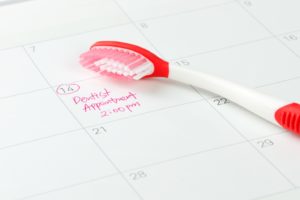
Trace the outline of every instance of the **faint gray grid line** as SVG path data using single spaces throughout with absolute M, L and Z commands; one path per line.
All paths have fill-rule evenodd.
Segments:
M 162 160 L 144 165 L 138 166 L 133 168 L 125 169 L 122 171 L 127 173 L 129 172 L 141 169 L 151 168 L 151 167 L 164 164 L 170 162 L 176 161 L 177 160 L 184 159 L 190 157 L 196 156 L 214 151 L 218 151 L 219 150 L 228 148 L 242 144 L 245 144 L 249 142 L 247 141 L 255 141 L 259 139 L 273 137 L 273 136 L 277 136 L 281 134 L 284 134 L 284 132 L 279 132 L 281 133 L 271 134 L 266 136 L 260 137 L 259 137 L 246 141 L 237 142 L 229 144 L 223 145 L 216 147 L 210 148 L 195 152 L 189 153 L 183 155 Z
M 11 98 L 24 95 L 27 95 L 49 89 L 54 88 L 56 89 L 57 87 L 61 85 L 62 84 L 57 84 L 59 85 L 54 85 L 50 87 L 46 87 L 38 89 L 36 89 L 28 91 L 20 92 L 5 96 L 0 96 L 0 100 L 4 99 Z M 74 81 L 67 83 L 62 83 L 65 84 L 78 83 L 86 81 L 93 80 L 99 78 L 99 76 L 92 76 L 92 77 L 84 79 Z
M 65 37 L 61 37 L 61 38 L 68 37 L 70 36 L 63 36 Z M 51 40 L 47 40 L 49 41 L 53 40 L 52 38 Z M 47 41 L 43 41 L 41 42 L 45 42 Z M 116 25 L 119 26 L 121 25 Z M 268 37 L 271 38 L 273 37 Z M 58 39 L 60 38 L 55 38 Z M 24 50 L 26 51 L 25 48 Z M 100 28 L 99 30 L 101 30 Z M 78 35 L 77 33 L 76 35 Z M 220 50 L 222 50 L 221 48 Z M 47 89 L 49 89 L 48 87 Z M 80 128 L 79 130 L 81 130 Z M 118 174 L 117 172 L 116 174 Z M 133 21 L 133 23 L 134 23 L 134 22 Z M 92 32 L 92 31 L 91 30 L 91 32 Z M 85 31 L 85 33 L 86 33 L 86 32 Z M 83 34 L 84 34 L 84 33 L 83 32 Z M 36 42 L 35 41 L 35 43 L 36 43 Z M 249 139 L 249 141 L 250 141 L 250 140 Z
M 204 6 L 200 6 L 199 8 L 189 9 L 184 11 L 176 12 L 170 14 L 155 16 L 154 17 L 139 19 L 135 21 L 138 23 L 144 22 L 146 21 L 150 21 L 154 20 L 161 19 L 169 17 L 181 15 L 197 12 L 208 9 L 219 7 L 226 5 L 235 3 L 235 0 L 232 0 L 228 1 L 220 3 Z
M 162 111 L 175 108 L 186 105 L 191 104 L 197 103 L 205 100 L 203 99 L 195 101 L 194 101 L 178 104 L 166 107 L 153 110 L 130 116 L 121 118 L 120 119 L 112 120 L 106 122 L 89 125 L 84 127 L 85 129 L 89 129 L 94 127 L 101 126 L 117 122 L 130 119 L 133 119 L 144 115 L 151 114 Z M 28 144 L 55 137 L 71 133 L 76 132 L 81 130 L 84 131 L 84 129 L 82 128 L 77 128 L 79 129 L 74 129 L 58 133 L 53 134 L 48 136 L 36 138 L 34 139 L 28 140 L 18 143 L 16 143 L 0 147 L 0 151 L 3 150 L 10 148 L 15 147 L 22 145 Z
M 0 52 L 3 51 L 12 49 L 17 48 L 40 44 L 47 42 L 54 41 L 67 38 L 73 37 L 77 37 L 81 35 L 85 35 L 85 34 L 99 31 L 104 30 L 105 30 L 117 27 L 132 24 L 129 22 L 125 23 L 123 23 L 107 26 L 99 28 L 92 29 L 87 31 L 75 33 L 73 34 L 68 34 L 61 36 L 56 37 L 49 39 L 35 41 L 27 43 L 24 43 L 21 45 L 14 46 L 3 48 L 0 49 Z
M 175 157 L 162 160 L 139 166 L 132 168 L 122 170 L 123 173 L 128 173 L 132 171 L 143 169 L 145 169 L 172 162 L 191 157 L 196 156 L 214 151 L 220 150 L 242 144 L 248 143 L 248 141 L 240 141 L 242 142 L 238 142 L 220 146 L 207 149 L 195 152 L 190 153 Z M 39 193 L 33 194 L 29 196 L 24 197 L 17 200 L 29 199 L 34 197 L 43 195 L 58 191 L 60 191 L 71 188 L 81 185 L 88 184 L 88 183 L 97 181 L 114 176 L 116 176 L 120 174 L 117 172 L 110 175 L 103 176 L 99 178 L 96 178 L 81 182 L 65 186 L 51 190 Z M 283 134 L 283 132 L 280 133 L 267 135 L 267 136 L 260 137 L 249 140 L 250 141 L 254 141 L 258 139 L 265 138 L 267 138 L 281 134 Z
M 253 40 L 251 41 L 245 42 L 238 44 L 228 46 L 221 48 L 216 49 L 202 52 L 197 53 L 186 56 L 180 57 L 175 59 L 171 59 L 170 62 L 182 59 L 186 59 L 202 55 L 220 51 L 228 49 L 246 45 L 251 44 L 262 41 L 270 39 L 273 39 L 273 37 L 265 37 L 267 38 L 262 38 L 257 40 Z M 23 92 L 16 93 L 9 95 L 0 97 L 0 100 L 3 99 L 14 97 L 21 95 L 32 94 L 30 93 L 38 92 L 43 90 L 50 89 L 50 87 L 46 87 L 44 88 Z M 296 76 L 296 77 L 291 78 L 274 82 L 268 83 L 261 85 L 255 87 L 255 88 L 259 88 L 269 86 L 274 85 L 279 83 L 288 81 L 298 79 L 300 78 L 300 76 Z M 95 79 L 99 78 L 99 76 L 95 76 L 88 78 L 79 80 L 75 80 L 69 83 L 77 83 Z M 54 85 L 51 87 L 56 87 L 60 85 Z
M 242 4 L 240 1 L 241 0 L 235 0 L 238 5 L 254 20 L 259 24 L 274 38 L 283 46 L 287 49 L 293 54 L 297 57 L 300 58 L 300 56 L 298 54 L 279 38 L 277 38 L 279 37 L 275 34 L 263 23 L 253 14 L 246 8 Z
M 262 88 L 270 86 L 275 85 L 286 82 L 294 80 L 300 79 L 300 76 L 296 76 L 296 77 L 291 78 L 278 81 L 272 82 L 273 83 L 268 83 L 254 87 L 255 88 Z
M 133 119 L 141 116 L 156 113 L 162 111 L 163 111 L 175 108 L 187 105 L 198 103 L 204 101 L 204 99 L 198 99 L 200 100 L 191 101 L 182 103 L 169 106 L 148 111 L 133 115 L 127 116 L 128 117 L 124 117 L 117 119 L 108 121 L 96 124 L 86 126 L 86 128 L 92 128 L 92 127 L 105 125 L 129 119 Z
M 43 137 L 36 138 L 34 139 L 28 140 L 21 142 L 0 147 L 0 151 L 10 148 L 19 147 L 17 146 L 25 145 L 37 142 L 44 140 L 49 139 L 60 136 L 68 134 L 77 133 L 75 132 L 79 131 L 83 129 L 79 128 L 78 129 L 74 129 L 58 133 L 57 133 Z
M 134 20 L 133 21 L 127 12 L 126 12 L 118 2 L 117 0 L 113 0 L 115 3 L 123 13 L 123 14 L 127 16 L 127 17 L 130 21 L 131 23 L 136 29 L 143 37 L 153 48 L 159 55 L 160 53 L 160 56 L 164 57 L 160 51 L 158 49 L 146 36 L 140 29 L 137 25 Z
M 207 153 L 224 149 L 228 148 L 242 144 L 246 144 L 248 142 L 246 141 L 240 141 L 242 142 L 238 142 L 220 146 L 199 151 L 190 153 L 175 157 L 162 160 L 144 165 L 139 166 L 132 168 L 122 170 L 123 173 L 128 173 L 132 171 L 143 169 L 145 169 L 168 163 L 195 156 L 199 156 L 199 155 Z M 47 191 L 39 193 L 24 197 L 17 200 L 29 199 L 34 197 L 43 195 L 48 194 L 54 192 L 60 191 L 82 185 L 97 181 L 119 175 L 117 172 L 110 175 L 102 176 L 98 178 L 94 178 L 89 180 L 73 184 Z M 273 134 L 266 136 L 253 139 L 249 140 L 250 141 L 254 141 L 261 138 L 267 138 L 272 136 L 279 135 L 280 134 Z
M 45 195 L 56 192 L 65 190 L 76 187 L 82 185 L 88 184 L 90 183 L 99 181 L 105 179 L 115 176 L 119 175 L 118 173 L 114 173 L 112 174 L 95 178 L 87 180 L 82 182 L 76 183 L 69 185 L 67 185 L 63 187 L 57 188 L 43 192 L 34 194 L 20 198 L 16 199 L 17 200 L 21 200 L 30 199 L 36 197 Z
M 101 123 L 98 123 L 90 125 L 83 127 L 86 129 L 88 129 L 99 126 L 103 126 L 117 122 L 125 120 L 128 120 L 132 119 L 145 115 L 156 113 L 158 114 L 159 112 L 167 110 L 172 109 L 183 106 L 191 104 L 199 103 L 200 102 L 205 101 L 204 97 L 203 99 L 198 100 L 170 106 L 153 110 L 146 112 L 145 112 L 131 116 L 126 117 Z M 33 139 L 31 140 L 27 140 L 22 142 L 0 147 L 0 151 L 3 150 L 10 148 L 28 144 L 41 141 L 42 140 L 51 139 L 51 138 L 67 134 L 71 134 L 81 130 L 84 131 L 82 128 L 77 128 L 79 129 L 74 129 L 62 132 L 47 136 Z M 265 136 L 262 136 L 251 139 L 251 141 L 261 139 L 267 137 L 269 137 L 280 134 L 285 133 L 285 131 L 280 131 L 282 132 L 273 133 L 269 135 Z
M 53 92 L 61 103 L 73 118 L 81 128 L 95 145 L 98 149 L 111 165 L 119 174 L 123 179 L 129 186 L 136 195 L 142 200 L 144 199 L 142 197 L 128 180 L 122 172 L 118 167 L 108 155 L 104 150 L 95 140 L 90 134 L 80 121 L 71 110 L 65 103 L 61 98 L 61 97 L 56 94 L 55 89 L 52 88 L 50 83 L 46 77 L 40 70 L 38 66 L 30 55 L 27 51 L 24 45 L 23 48 L 23 49 L 33 64 L 40 74 L 41 76 L 52 90 Z
M 259 38 L 260 39 L 251 40 L 239 43 L 226 46 L 218 48 L 205 51 L 195 53 L 186 55 L 181 57 L 175 58 L 171 58 L 170 61 L 180 60 L 181 59 L 185 59 L 202 55 L 216 52 L 221 51 L 238 47 L 252 44 L 263 41 L 273 39 L 272 35 L 267 37 Z
M 216 113 L 218 113 L 219 116 L 223 118 L 223 120 L 235 130 L 250 146 L 271 166 L 276 170 L 281 177 L 282 177 L 294 188 L 297 186 L 284 174 L 283 173 L 275 164 L 260 151 L 256 148 L 254 144 L 245 136 L 244 135 L 241 131 L 234 126 L 222 113 L 214 107 L 206 97 L 203 98 L 206 100 L 206 101 Z M 200 93 L 198 94 L 201 96 L 202 96 Z
M 12 94 L 10 95 L 4 96 L 0 96 L 0 100 L 5 99 L 12 98 L 14 97 L 26 95 L 42 91 L 49 89 L 51 88 L 47 87 L 43 87 L 45 88 L 36 89 L 28 91 L 21 92 Z
M 293 191 L 297 189 L 300 189 L 298 188 L 292 188 L 290 189 L 284 190 L 282 191 L 269 194 L 265 195 L 252 199 L 250 200 L 262 200 L 266 198 L 281 194 L 287 193 Z
M 275 34 L 263 23 L 253 14 L 246 8 L 242 4 L 240 1 L 241 0 L 235 0 L 238 5 L 254 20 L 270 34 L 275 39 L 285 48 L 287 49 L 294 55 L 298 58 L 300 58 L 300 57 L 297 53 L 281 40 L 278 38 L 276 34 Z M 276 171 L 289 182 L 293 188 L 295 188 L 297 187 L 282 171 L 266 156 L 260 151 L 251 143 L 249 143 L 269 164 L 275 169 L 278 170 Z M 242 133 L 239 134 L 243 135 Z M 220 114 L 222 115 L 221 112 Z

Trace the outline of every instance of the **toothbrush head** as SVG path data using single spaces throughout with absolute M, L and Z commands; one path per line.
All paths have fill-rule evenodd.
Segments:
M 82 66 L 95 72 L 98 73 L 111 76 L 122 76 L 131 79 L 138 80 L 143 78 L 154 77 L 168 77 L 169 73 L 169 63 L 160 58 L 153 53 L 141 47 L 131 44 L 122 42 L 112 41 L 101 41 L 97 42 L 91 46 L 90 50 L 84 53 L 80 57 L 80 62 Z

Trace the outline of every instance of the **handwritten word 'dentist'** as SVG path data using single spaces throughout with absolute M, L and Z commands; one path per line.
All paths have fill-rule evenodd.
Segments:
M 105 87 L 102 91 L 96 92 L 91 92 L 89 96 L 75 96 L 72 98 L 74 103 L 77 104 L 82 103 L 86 103 L 91 101 L 95 101 L 104 99 L 110 96 L 111 92 L 107 89 Z

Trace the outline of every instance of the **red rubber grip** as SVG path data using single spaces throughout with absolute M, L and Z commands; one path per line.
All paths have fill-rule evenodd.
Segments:
M 278 109 L 275 114 L 275 118 L 278 123 L 283 127 L 288 130 L 298 134 L 300 134 L 300 104 L 296 103 L 292 103 Z

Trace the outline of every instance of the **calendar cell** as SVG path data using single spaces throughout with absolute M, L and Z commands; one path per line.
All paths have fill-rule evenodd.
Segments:
M 87 79 L 100 75 L 83 68 L 79 63 L 79 56 L 83 53 L 89 50 L 90 46 L 97 41 L 108 40 L 114 40 L 132 43 L 142 46 L 150 50 L 155 52 L 151 46 L 143 37 L 135 27 L 131 25 L 125 25 L 116 27 L 87 33 L 80 35 L 37 44 L 26 46 L 26 49 L 38 67 L 50 83 L 52 85 L 58 85 L 62 83 L 68 83 Z M 35 51 L 31 51 L 34 46 Z
M 298 157 L 298 150 L 300 149 L 299 145 L 300 139 L 296 136 L 287 132 L 282 134 L 253 141 L 256 146 L 283 174 L 298 188 L 300 184 L 300 175 L 299 171 L 300 163 Z
M 207 73 L 253 88 L 286 80 L 300 76 L 300 59 L 297 57 L 275 39 L 268 39 L 225 49 L 218 51 L 186 58 L 190 62 L 189 66 L 184 66 L 201 72 Z
M 135 116 L 145 113 L 191 102 L 198 101 L 202 99 L 190 86 L 161 79 L 148 79 L 137 81 L 124 79 L 119 80 L 113 79 L 110 77 L 101 77 L 89 80 L 78 83 L 80 90 L 75 93 L 67 95 L 59 95 L 65 103 L 72 111 L 84 126 L 91 126 L 112 121 Z
M 112 159 L 120 166 L 122 170 L 134 168 L 141 166 L 191 154 L 236 143 L 243 142 L 243 138 L 205 102 L 203 101 L 196 103 L 192 103 L 152 113 L 145 114 L 136 118 L 128 119 L 107 124 L 100 126 L 90 128 L 90 132 L 96 140 L 105 150 Z
M 177 59 L 201 53 L 214 51 L 220 49 L 231 46 L 268 37 L 270 37 L 270 34 L 245 12 L 239 5 L 233 3 L 189 13 L 184 13 L 173 16 L 144 21 L 148 26 L 144 28 L 140 28 L 146 36 L 159 51 L 168 59 Z M 188 21 L 192 23 L 185 23 Z
M 117 1 L 130 17 L 135 20 L 141 20 L 151 18 L 159 17 L 167 15 L 175 15 L 179 13 L 184 12 L 194 11 L 198 9 L 205 9 L 211 6 L 217 6 L 231 1 L 227 0 L 187 0 L 183 1 L 165 0 L 154 0 L 150 1 L 146 0 L 117 0 Z M 131 5 L 135 5 L 134 7 Z
M 15 48 L 17 49 L 4 50 L 0 51 L 0 72 L 1 76 L 0 81 L 0 92 L 1 90 L 0 98 L 8 96 L 15 95 L 32 91 L 48 87 L 46 83 L 35 67 L 22 48 Z
M 279 37 L 281 41 L 283 41 L 291 50 L 292 51 L 300 58 L 300 33 L 299 31 L 297 32 L 293 32 L 285 34 L 284 34 Z
M 16 3 L 12 5 L 2 6 L 0 8 L 0 22 L 1 26 L 0 39 L 0 49 L 20 45 L 46 40 L 51 40 L 55 38 L 64 37 L 101 28 L 123 24 L 129 22 L 129 20 L 114 2 L 109 0 L 82 0 L 63 0 L 53 0 L 51 1 L 29 1 L 25 3 Z
M 283 191 L 292 188 L 290 184 L 270 165 L 251 147 L 247 144 L 242 144 L 197 155 L 180 159 L 141 169 L 148 176 L 138 180 L 130 180 L 134 185 L 146 199 L 191 199 L 189 200 L 204 199 L 210 200 L 217 199 L 230 199 L 235 200 L 251 199 L 272 193 Z M 128 173 L 129 175 L 137 170 Z
M 297 0 L 287 0 L 283 1 L 277 0 L 276 1 L 272 0 L 250 0 L 246 1 L 240 0 L 241 4 L 243 4 L 246 9 L 264 26 L 274 34 L 276 35 L 293 31 L 300 29 L 300 23 L 298 19 L 300 2 Z M 245 2 L 251 2 L 250 3 Z
M 58 134 L 80 128 L 77 122 L 73 118 L 72 116 L 65 108 L 55 95 L 51 89 L 48 89 L 33 93 L 4 99 L 0 99 L 0 117 L 2 120 L 0 127 L 0 148 L 3 147 L 25 142 Z
M 1 191 L 0 195 L 1 199 L 18 199 L 29 196 L 69 186 L 116 173 L 115 169 L 110 164 L 96 146 L 84 132 L 80 131 L 50 138 L 40 141 L 27 144 L 21 145 L 6 149 L 0 151 L 0 174 L 1 178 L 0 183 L 1 187 Z
M 138 200 L 138 197 L 123 179 L 119 176 L 115 175 L 115 176 L 110 177 L 92 181 L 87 183 L 80 184 L 59 190 L 29 198 L 31 200 L 54 200 L 52 199 L 59 200 L 80 199 L 97 200 L 101 199 L 110 200 L 118 200 L 123 199 Z

